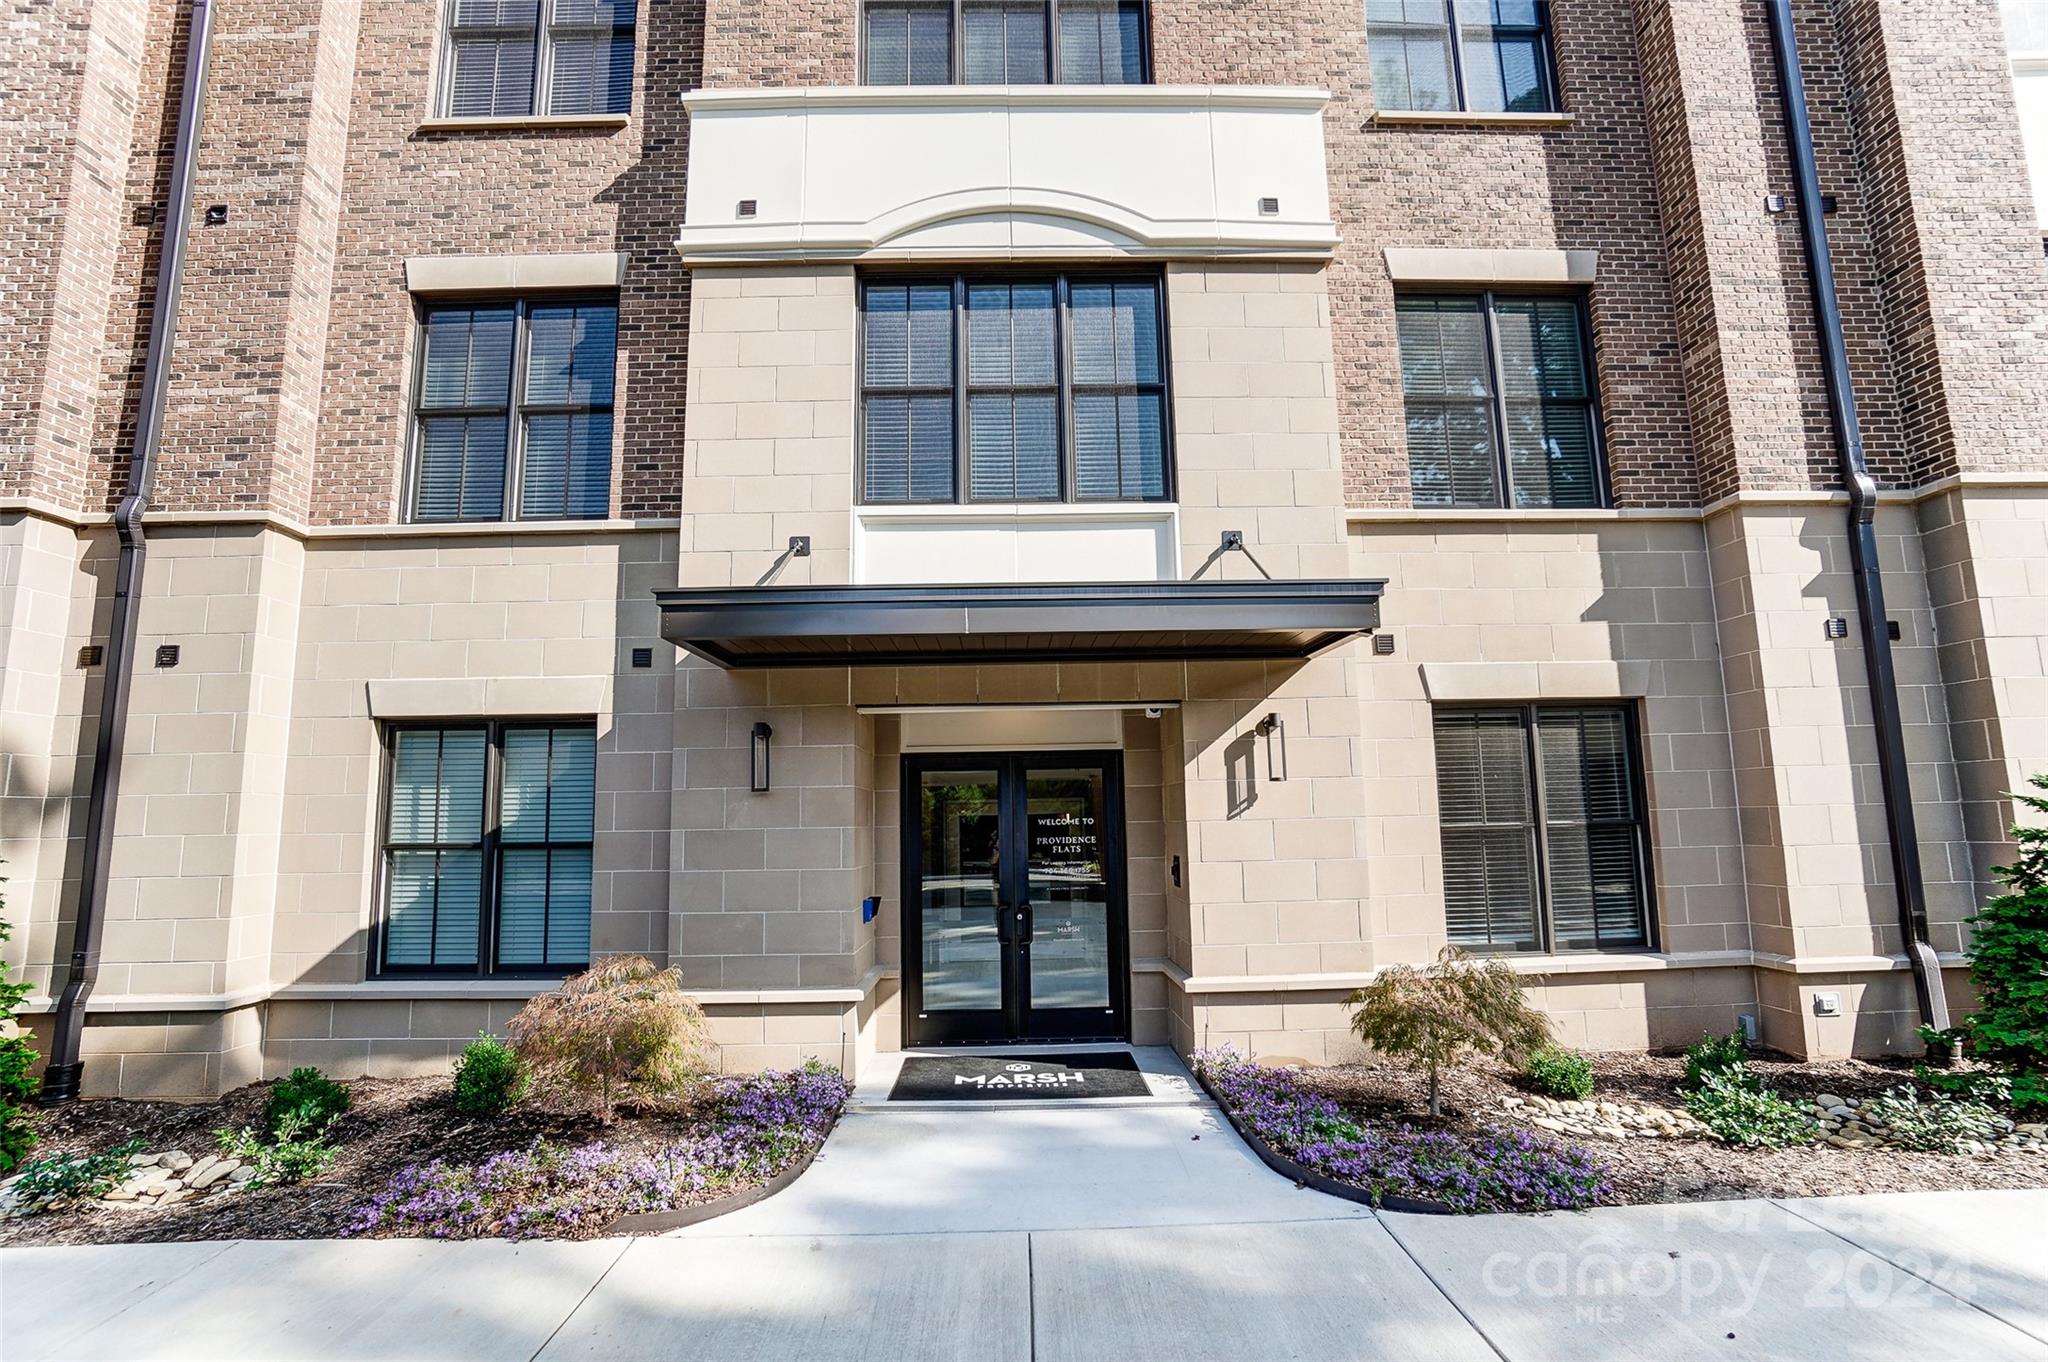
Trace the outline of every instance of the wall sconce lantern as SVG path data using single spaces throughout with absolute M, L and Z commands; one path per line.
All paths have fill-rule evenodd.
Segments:
M 1284 782 L 1287 778 L 1287 770 L 1284 723 L 1277 712 L 1270 712 L 1255 725 L 1255 732 L 1266 739 L 1267 753 L 1268 779 L 1274 782 Z
M 752 727 L 751 740 L 750 791 L 756 793 L 765 793 L 771 789 L 770 768 L 770 741 L 773 729 L 764 721 L 756 721 Z

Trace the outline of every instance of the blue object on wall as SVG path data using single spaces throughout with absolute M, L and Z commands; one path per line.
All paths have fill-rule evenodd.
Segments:
M 880 900 L 878 896 L 868 896 L 862 902 L 862 923 L 872 922 L 878 914 Z

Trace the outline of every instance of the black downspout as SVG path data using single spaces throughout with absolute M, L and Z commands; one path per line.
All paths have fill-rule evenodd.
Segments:
M 190 221 L 191 178 L 197 154 L 211 27 L 210 0 L 191 0 L 186 56 L 176 130 L 164 233 L 159 247 L 153 311 L 145 358 L 142 395 L 129 462 L 126 492 L 115 512 L 114 523 L 119 546 L 94 763 L 86 816 L 85 848 L 68 973 L 54 1012 L 50 1051 L 39 1099 L 43 1105 L 59 1105 L 78 1098 L 83 1067 L 81 1048 L 86 1003 L 97 983 L 115 815 L 131 691 L 141 589 L 146 550 L 143 523 L 153 485 Z
M 1849 548 L 1866 666 L 1900 926 L 1923 1022 L 1945 1031 L 1950 1024 L 1938 958 L 1929 942 L 1926 900 L 1875 528 L 1877 487 L 1867 467 L 1853 393 L 1801 65 L 1797 48 L 1791 0 L 1771 0 L 1769 11 L 1792 163 L 1797 182 L 1797 210 L 1813 293 L 1832 423 L 1849 501 Z

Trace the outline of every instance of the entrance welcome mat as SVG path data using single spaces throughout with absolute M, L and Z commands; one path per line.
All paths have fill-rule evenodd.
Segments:
M 1144 1097 L 1150 1092 L 1133 1056 L 1123 1052 L 1003 1056 L 907 1056 L 889 1095 L 890 1101 L 1066 1100 L 1081 1098 Z

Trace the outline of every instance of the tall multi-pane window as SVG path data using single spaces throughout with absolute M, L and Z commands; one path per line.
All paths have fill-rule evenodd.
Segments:
M 446 28 L 440 113 L 450 117 L 505 117 L 624 113 L 630 109 L 637 0 L 444 0 Z
M 1136 84 L 1148 81 L 1145 0 L 868 0 L 863 19 L 863 80 L 870 85 L 937 84 Z
M 1070 276 L 869 279 L 862 288 L 862 495 L 867 503 L 1163 500 L 1170 494 L 1163 326 L 1157 277 Z
M 611 300 L 523 300 L 434 304 L 423 310 L 410 511 L 415 522 L 603 518 L 609 511 L 617 308 Z
M 1620 706 L 1561 705 L 1438 709 L 1434 721 L 1447 929 L 1450 942 L 1477 951 L 1553 951 L 1643 948 L 1650 944 L 1646 831 L 1640 791 L 1641 766 L 1631 713 Z
M 589 962 L 595 734 L 588 722 L 400 727 L 391 731 L 380 964 L 385 971 L 475 974 L 568 971 Z
M 1488 294 L 1402 295 L 1396 305 L 1413 503 L 1418 506 L 1577 508 L 1602 505 L 1604 493 L 1601 445 L 1590 349 L 1581 300 L 1573 296 Z
M 1549 47 L 1548 4 L 1543 0 L 1367 0 L 1366 14 L 1375 105 L 1379 110 L 1532 113 L 1555 112 L 1559 107 Z

